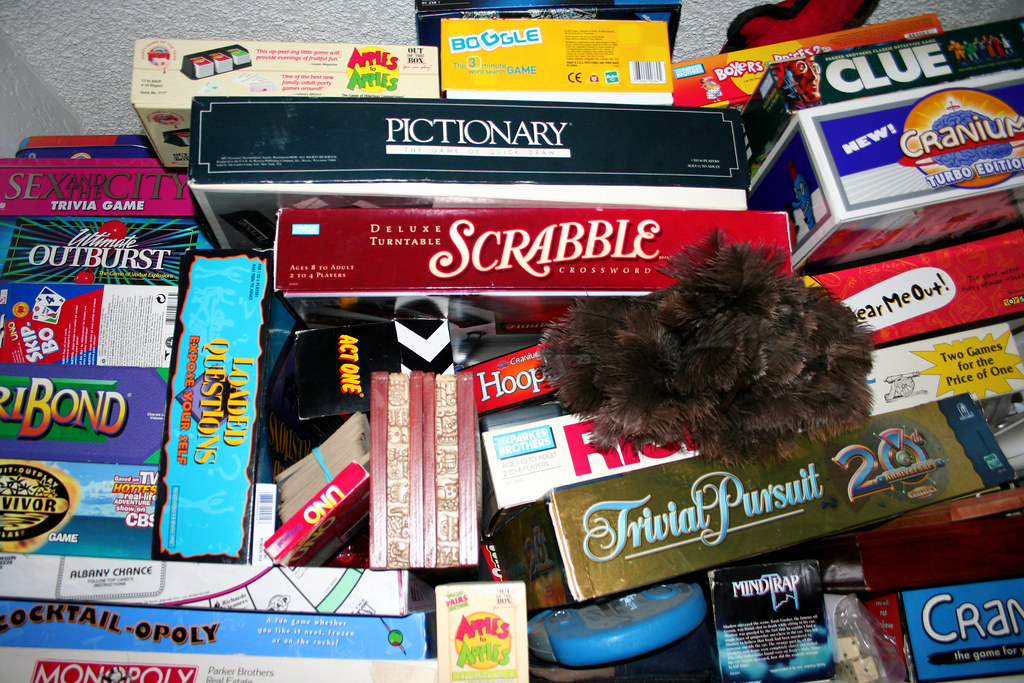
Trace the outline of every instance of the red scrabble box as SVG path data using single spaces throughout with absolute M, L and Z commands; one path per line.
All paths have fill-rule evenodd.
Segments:
M 873 330 L 875 342 L 881 344 L 958 326 L 1024 314 L 1024 231 L 1016 230 L 917 254 L 807 277 L 807 284 L 825 287 L 858 314 L 858 318 Z

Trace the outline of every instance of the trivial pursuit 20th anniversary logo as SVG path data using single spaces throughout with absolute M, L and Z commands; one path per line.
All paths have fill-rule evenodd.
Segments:
M 1001 182 L 1024 169 L 1024 117 L 1004 101 L 983 91 L 963 88 L 940 91 L 922 99 L 909 112 L 899 141 L 903 156 L 899 163 L 920 169 L 929 185 L 934 189 L 950 186 L 974 189 L 987 187 Z

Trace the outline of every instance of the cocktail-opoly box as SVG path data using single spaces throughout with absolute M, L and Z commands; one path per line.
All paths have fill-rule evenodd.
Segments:
M 817 268 L 880 256 L 984 228 L 1014 223 L 1020 218 L 1014 203 L 1024 192 L 1024 151 L 1019 121 L 1024 105 L 1024 70 L 1017 69 L 796 111 L 781 138 L 753 178 L 749 202 L 754 210 L 789 210 L 798 229 L 793 263 Z
M 28 600 L 86 601 L 238 611 L 319 614 L 371 614 L 387 616 L 403 616 L 413 611 L 431 610 L 434 606 L 432 590 L 422 581 L 404 571 L 376 571 L 356 568 L 255 566 L 27 554 L 0 555 L 0 571 L 5 597 Z
M 158 466 L 76 462 L 0 459 L 0 503 L 4 512 L 0 525 L 0 552 L 34 553 L 136 559 L 151 558 L 154 504 Z
M 601 20 L 584 23 L 573 19 L 441 19 L 441 90 L 448 99 L 531 100 L 649 104 L 672 104 L 672 87 L 666 73 L 672 54 L 665 22 Z
M 871 418 L 862 427 L 827 440 L 805 441 L 790 460 L 769 466 L 759 459 L 739 466 L 722 466 L 696 457 L 557 489 L 512 516 L 492 533 L 500 565 L 506 578 L 526 580 L 530 609 L 611 594 L 700 570 L 893 516 L 928 504 L 969 495 L 1012 480 L 1015 476 L 979 410 L 967 396 L 959 396 Z
M 773 680 L 802 681 L 832 681 L 834 668 L 820 568 L 814 560 L 793 561 L 721 567 L 708 572 L 721 678 L 724 683 Z
M 931 401 L 956 393 L 966 393 L 977 400 L 1024 390 L 1024 364 L 1009 325 L 998 323 L 968 329 L 957 333 L 943 334 L 876 349 L 873 354 L 873 367 L 867 379 L 874 395 L 873 414 L 888 412 Z
M 173 318 L 177 303 L 177 288 L 172 286 L 59 283 L 53 282 L 15 282 L 0 280 L 0 324 L 3 328 L 3 336 L 0 340 L 0 362 L 48 365 L 104 365 L 146 367 L 167 367 L 170 344 L 173 335 Z
M 124 650 L 139 653 L 182 653 L 217 655 L 233 655 L 237 664 L 244 665 L 247 655 L 286 657 L 325 657 L 403 661 L 432 657 L 430 613 L 415 613 L 402 617 L 382 617 L 371 615 L 298 614 L 190 609 L 153 606 L 96 604 L 91 601 L 54 602 L 9 599 L 0 601 L 0 647 L 38 648 L 43 647 L 76 648 L 95 651 Z M 263 679 L 259 674 L 249 674 L 250 680 Z
M 478 414 L 484 414 L 509 408 L 518 404 L 540 401 L 550 397 L 556 389 L 545 380 L 539 345 L 534 345 L 529 347 L 513 351 L 465 368 L 464 371 L 473 373 L 475 377 L 474 387 Z
M 989 678 L 1007 681 L 1007 676 L 1024 674 L 1024 635 L 1020 626 L 1024 601 L 1024 576 L 1001 580 L 941 586 L 900 592 L 900 600 L 910 652 L 910 660 L 918 681 L 944 681 Z
M 499 582 L 469 582 L 442 584 L 436 588 L 438 683 L 473 680 L 500 680 L 526 683 L 529 679 L 529 658 L 527 634 L 527 612 L 525 586 L 522 581 L 503 581 Z
M 1018 228 L 1007 232 L 888 260 L 828 272 L 806 277 L 807 284 L 825 288 L 855 312 L 858 319 L 872 330 L 875 342 L 881 344 L 917 336 L 940 333 L 947 328 L 1019 316 L 1024 309 L 1024 271 L 1019 258 L 1024 251 L 1024 233 Z M 974 379 L 985 379 L 981 363 L 969 369 L 975 372 Z
M 193 99 L 193 128 L 189 185 L 218 237 L 217 246 L 270 245 L 277 209 L 287 207 L 490 205 L 590 205 L 745 210 L 749 173 L 738 112 L 661 106 L 535 102 L 502 102 L 376 98 L 198 98 Z
M 589 445 L 593 422 L 571 414 L 484 431 L 482 435 L 483 452 L 490 475 L 490 480 L 498 507 L 504 509 L 535 501 L 552 489 L 615 474 L 630 472 L 694 456 L 696 452 L 684 446 L 659 447 L 648 446 L 639 451 L 623 443 L 616 449 L 602 452 Z
M 46 365 L 27 363 L 0 363 L 0 448 L 6 458 L 114 463 L 128 465 L 158 465 L 166 408 L 167 370 L 162 368 L 71 365 Z
M 771 64 L 743 109 L 742 116 L 750 152 L 752 169 L 757 167 L 787 125 L 792 113 L 800 109 L 955 80 L 990 72 L 1024 67 L 1024 30 L 1020 19 L 982 24 L 916 39 L 887 42 L 817 54 L 796 60 Z
M 278 220 L 276 287 L 300 318 L 311 321 L 373 314 L 385 318 L 422 309 L 433 300 L 450 322 L 456 354 L 481 336 L 518 332 L 538 332 L 563 313 L 577 296 L 623 296 L 644 294 L 672 283 L 672 279 L 657 270 L 671 254 L 702 240 L 717 229 L 730 238 L 782 251 L 789 246 L 789 221 L 782 212 L 688 211 L 642 208 L 559 208 L 373 209 L 282 210 Z
M 335 43 L 305 43 L 144 38 L 135 40 L 132 74 L 131 101 L 160 160 L 167 168 L 188 166 L 191 100 L 193 96 L 290 95 L 309 97 L 335 96 L 438 97 L 440 93 L 437 47 Z
M 405 661 L 322 657 L 254 656 L 197 654 L 193 651 L 179 652 L 148 652 L 143 655 L 127 650 L 95 650 L 63 648 L 56 644 L 52 647 L 19 648 L 17 657 L 9 657 L 5 667 L 5 677 L 12 683 L 31 683 L 42 680 L 63 681 L 83 680 L 94 681 L 168 681 L 183 682 L 200 681 L 257 680 L 261 683 L 287 683 L 297 680 L 329 680 L 337 676 L 339 668 L 344 667 L 346 683 L 374 683 L 384 680 L 399 680 L 409 683 L 435 683 L 437 676 L 437 659 L 417 659 Z
M 582 4 L 568 0 L 415 0 L 418 42 L 423 45 L 441 46 L 441 23 L 443 19 L 472 18 L 532 19 L 545 18 L 581 20 L 614 20 L 657 21 L 666 23 L 669 46 L 674 43 L 681 12 L 680 4 L 659 0 L 599 0 Z
M 152 555 L 158 559 L 199 560 L 246 563 L 249 559 L 249 527 L 252 515 L 255 466 L 261 433 L 272 265 L 270 252 L 211 250 L 189 252 L 183 263 L 181 294 L 170 372 L 167 427 L 164 434 Z
M 770 63 L 801 58 L 828 51 L 891 40 L 899 40 L 942 32 L 938 16 L 930 13 L 888 22 L 863 26 L 838 32 L 724 53 L 672 64 L 674 103 L 678 106 L 742 107 L 758 86 Z

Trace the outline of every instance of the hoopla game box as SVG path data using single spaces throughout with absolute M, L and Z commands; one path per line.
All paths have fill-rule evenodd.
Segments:
M 556 489 L 506 519 L 492 534 L 503 576 L 526 581 L 529 608 L 545 607 L 617 593 L 894 516 L 928 504 L 969 495 L 1013 480 L 1015 475 L 983 417 L 970 398 L 962 395 L 870 418 L 861 426 L 830 439 L 804 440 L 789 460 L 768 466 L 759 459 L 729 467 L 695 457 Z
M 1015 203 L 1024 193 L 1024 70 L 1018 69 L 799 110 L 752 180 L 749 202 L 751 210 L 788 210 L 797 229 L 793 266 L 805 265 L 817 269 L 884 255 L 977 230 L 1012 224 L 1020 219 Z
M 158 157 L 165 166 L 183 168 L 188 166 L 191 98 L 195 96 L 286 95 L 309 97 L 333 96 L 394 97 L 440 97 L 437 47 L 366 44 L 191 40 L 181 39 L 143 38 L 135 40 L 132 76 L 131 101 Z
M 457 209 L 283 209 L 278 219 L 276 288 L 299 318 L 309 323 L 371 315 L 388 318 L 431 304 L 445 309 L 457 362 L 470 344 L 495 335 L 535 334 L 565 311 L 577 296 L 638 296 L 671 284 L 671 278 L 657 270 L 671 254 L 706 238 L 716 228 L 731 240 L 744 241 L 789 255 L 790 224 L 783 212 L 687 211 L 641 208 L 477 208 Z
M 277 210 L 287 207 L 478 206 L 619 206 L 733 210 L 746 210 L 749 173 L 738 111 L 647 105 L 394 98 L 197 97 L 193 99 L 189 185 L 217 237 L 217 246 L 246 248 L 271 246 Z

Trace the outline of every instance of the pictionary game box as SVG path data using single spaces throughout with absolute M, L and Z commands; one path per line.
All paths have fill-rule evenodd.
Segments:
M 599 0 L 582 4 L 569 0 L 415 0 L 418 41 L 421 45 L 441 46 L 441 22 L 445 19 L 534 19 L 613 20 L 656 21 L 665 22 L 669 46 L 674 43 L 681 12 L 681 4 L 660 0 Z
M 253 512 L 253 499 L 262 419 L 272 267 L 270 252 L 210 250 L 191 252 L 185 256 L 168 391 L 168 414 L 161 458 L 153 552 L 154 559 L 193 560 L 246 563 L 250 555 L 250 525 Z
M 151 557 L 158 466 L 63 461 L 17 460 L 4 457 L 0 459 L 0 503 L 4 512 L 0 525 L 0 552 L 134 559 L 147 559 Z
M 272 245 L 277 210 L 292 206 L 317 207 L 584 205 L 745 210 L 750 176 L 738 111 L 664 106 L 394 98 L 197 97 L 193 99 L 193 129 L 188 184 L 217 237 L 216 246 L 259 247 Z
M 886 518 L 933 503 L 969 495 L 1013 480 L 1015 476 L 984 418 L 969 397 L 960 395 L 871 418 L 863 426 L 830 439 L 803 442 L 790 460 L 769 466 L 758 459 L 744 465 L 724 466 L 695 457 L 557 489 L 511 516 L 493 531 L 493 539 L 504 577 L 526 581 L 530 609 L 617 593 L 693 571 L 702 570 Z
M 1017 228 L 1006 232 L 873 263 L 805 276 L 808 285 L 823 287 L 854 311 L 858 319 L 870 329 L 876 344 L 886 344 L 913 337 L 940 333 L 947 329 L 1020 316 L 1024 309 L 1024 267 L 1019 256 L 1024 252 L 1024 232 Z
M 441 19 L 441 91 L 449 99 L 532 100 L 650 104 L 672 105 L 672 87 L 667 74 L 671 51 L 665 22 L 614 20 L 582 22 L 571 19 Z
M 286 95 L 309 97 L 337 96 L 390 97 L 440 97 L 437 47 L 334 43 L 305 43 L 144 38 L 135 40 L 132 76 L 131 101 L 159 159 L 167 168 L 188 166 L 191 100 L 193 96 Z
M 833 33 L 718 54 L 672 64 L 674 105 L 682 106 L 742 107 L 758 86 L 770 63 L 801 58 L 827 51 L 892 40 L 898 40 L 942 32 L 937 14 L 930 13 L 888 22 L 867 25 Z
M 816 54 L 801 59 L 772 63 L 741 112 L 749 146 L 752 170 L 757 168 L 785 128 L 793 111 L 869 96 L 951 81 L 991 72 L 1024 67 L 1024 22 L 1016 19 L 983 24 L 909 40 L 892 41 Z
M 795 111 L 785 132 L 752 179 L 749 203 L 751 210 L 790 210 L 797 232 L 793 264 L 819 268 L 887 254 L 976 230 L 1010 224 L 1020 220 L 1015 203 L 1024 193 L 1024 138 L 1019 121 L 1024 107 L 1024 70 L 1018 69 Z
M 159 460 L 166 408 L 167 370 L 162 368 L 16 363 L 0 363 L 0 448 L 5 458 L 33 460 L 55 460 L 156 466 Z
M 730 239 L 748 242 L 789 255 L 790 225 L 783 212 L 687 211 L 641 208 L 547 208 L 385 209 L 287 209 L 279 213 L 275 286 L 299 318 L 311 322 L 375 315 L 386 319 L 428 308 L 441 309 L 449 322 L 456 361 L 467 346 L 489 336 L 540 332 L 547 323 L 564 313 L 577 296 L 638 296 L 670 284 L 672 279 L 658 270 L 667 257 L 719 230 Z
M 0 341 L 0 362 L 52 365 L 101 365 L 147 367 L 166 367 L 169 361 L 178 289 L 172 285 L 151 286 L 139 284 L 82 284 L 74 283 L 0 281 L 0 325 L 4 329 Z
M 967 393 L 975 400 L 1024 391 L 1024 363 L 1008 323 L 997 323 L 975 327 L 958 332 L 938 335 L 874 349 L 872 369 L 867 379 L 874 396 L 872 414 L 878 414 L 932 401 L 956 393 Z
M 0 578 L 5 578 L 5 597 L 29 600 L 89 601 L 239 611 L 400 616 L 433 608 L 432 589 L 416 576 L 404 571 L 375 571 L 357 568 L 258 566 L 179 561 L 175 562 L 12 553 L 0 556 Z

